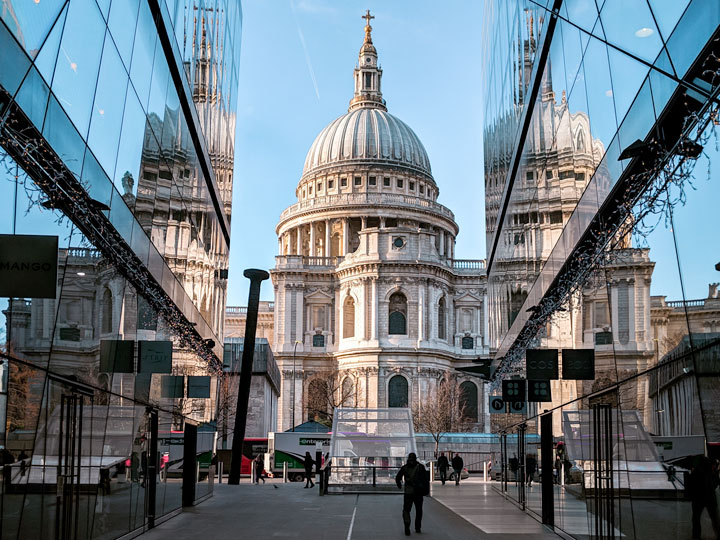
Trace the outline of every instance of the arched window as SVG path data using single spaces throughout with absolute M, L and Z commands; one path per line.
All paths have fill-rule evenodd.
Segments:
M 403 335 L 407 334 L 407 327 L 406 323 L 407 313 L 407 299 L 402 293 L 396 292 L 390 296 L 389 303 L 389 322 L 388 333 L 391 335 Z
M 353 298 L 348 295 L 343 306 L 343 338 L 349 338 L 354 337 L 355 325 L 355 304 Z
M 103 334 L 113 333 L 112 315 L 113 307 L 112 294 L 109 288 L 105 288 L 103 295 L 101 310 L 102 315 L 101 328 Z
M 388 407 L 408 407 L 408 383 L 406 378 L 400 375 L 395 375 L 390 379 L 388 387 Z
M 478 422 L 478 393 L 477 386 L 472 381 L 467 381 L 460 384 L 461 394 L 461 405 L 464 414 L 463 416 L 473 422 Z
M 329 401 L 328 390 L 327 384 L 323 381 L 319 379 L 314 379 L 309 383 L 308 390 L 307 413 L 307 421 L 317 420 L 315 419 L 321 420 L 327 418 L 328 405 Z
M 445 300 L 443 296 L 438 303 L 438 338 L 443 340 L 447 339 L 446 334 L 446 313 Z
M 351 377 L 347 377 L 343 380 L 342 387 L 342 394 L 340 402 L 340 406 L 345 407 L 355 407 L 355 397 L 354 386 L 353 381 Z
M 577 131 L 576 144 L 576 150 L 579 151 L 584 151 L 585 149 L 585 145 L 584 136 L 582 131 L 581 129 Z

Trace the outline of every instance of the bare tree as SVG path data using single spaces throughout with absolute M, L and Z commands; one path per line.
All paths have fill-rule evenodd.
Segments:
M 435 455 L 437 455 L 440 441 L 444 433 L 466 431 L 471 423 L 466 411 L 466 405 L 460 384 L 456 377 L 446 372 L 434 388 L 425 399 L 413 405 L 412 412 L 414 427 L 417 432 L 429 433 L 435 441 Z
M 227 448 L 228 436 L 233 432 L 234 428 L 238 389 L 237 376 L 239 374 L 224 372 L 219 379 L 217 421 L 221 439 L 221 448 Z
M 355 385 L 350 376 L 336 368 L 332 368 L 318 373 L 313 377 L 308 386 L 307 413 L 308 418 L 312 418 L 331 427 L 335 408 L 355 405 Z M 347 379 L 351 380 L 349 385 Z

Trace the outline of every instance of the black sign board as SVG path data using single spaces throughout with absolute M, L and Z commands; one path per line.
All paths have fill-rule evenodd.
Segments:
M 551 394 L 550 380 L 528 380 L 528 402 L 548 402 L 552 401 Z
M 502 380 L 502 397 L 503 401 L 511 403 L 512 402 L 522 402 L 526 401 L 526 381 L 522 379 L 517 379 L 513 380 Z
M 613 337 L 612 332 L 606 331 L 601 332 L 597 332 L 595 335 L 595 345 L 611 345 L 613 341 Z
M 500 396 L 491 396 L 489 399 L 489 406 L 490 414 L 494 414 L 505 413 L 505 403 Z
M 172 341 L 138 341 L 138 373 L 171 373 L 172 369 Z
M 134 340 L 101 340 L 100 345 L 100 372 L 109 373 L 133 373 L 134 369 Z
M 563 379 L 574 380 L 595 380 L 594 349 L 563 349 L 562 353 L 563 375 Z
M 210 398 L 210 376 L 189 376 L 188 379 L 187 398 Z
M 162 377 L 161 388 L 161 397 L 166 398 L 184 398 L 184 376 L 167 375 Z
M 527 379 L 538 380 L 555 380 L 559 378 L 558 361 L 558 349 L 526 349 L 526 373 Z
M 57 290 L 58 237 L 41 235 L 21 235 L 1 234 L 0 239 L 0 297 L 51 298 L 56 298 Z
M 527 410 L 526 403 L 525 401 L 516 401 L 508 403 L 508 412 L 515 414 L 525 414 Z

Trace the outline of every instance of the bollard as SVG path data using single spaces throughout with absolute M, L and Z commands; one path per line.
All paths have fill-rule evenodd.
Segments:
M 373 487 L 376 487 L 376 468 L 374 465 L 372 468 L 372 472 L 373 484 L 372 482 Z
M 429 463 L 430 471 L 430 481 L 431 483 L 435 481 L 435 463 L 434 461 L 430 461 Z
M 318 471 L 318 477 L 319 495 L 322 496 L 325 494 L 324 491 L 325 471 L 326 470 L 322 469 Z
M 483 476 L 484 482 L 487 482 L 488 478 L 487 477 L 487 463 L 485 460 L 483 463 Z
M 288 462 L 284 462 L 283 465 L 283 483 L 287 483 L 289 481 L 288 476 Z
M 222 483 L 223 467 L 223 462 L 221 461 L 219 461 L 218 466 L 218 483 L 220 484 Z
M 559 471 L 560 483 L 561 487 L 564 487 L 564 464 L 561 463 L 561 465 Z

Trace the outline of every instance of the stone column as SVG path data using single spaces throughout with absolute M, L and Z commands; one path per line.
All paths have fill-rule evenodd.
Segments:
M 362 218 L 361 216 L 361 230 L 365 230 L 367 227 L 367 217 L 363 216 Z
M 380 228 L 386 228 L 386 218 L 384 217 L 380 217 Z
M 278 255 L 283 255 L 283 237 L 281 234 L 278 238 Z
M 315 235 L 315 231 L 316 227 L 314 221 L 309 224 L 310 228 L 310 244 L 309 251 L 308 255 L 312 257 L 316 257 L 316 247 L 315 242 L 316 240 Z
M 296 299 L 296 339 L 300 341 L 304 344 L 304 290 L 301 286 L 295 289 Z
M 297 240 L 296 247 L 296 254 L 298 255 L 302 255 L 302 228 L 303 227 L 299 226 L 296 229 L 296 236 Z
M 418 285 L 418 297 L 417 306 L 418 325 L 417 332 L 418 336 L 417 339 L 418 343 L 424 339 L 423 332 L 424 309 L 425 293 L 425 286 L 421 281 Z
M 324 257 L 331 257 L 331 251 L 330 244 L 331 246 L 330 234 L 331 226 L 331 222 L 329 219 L 325 221 L 325 250 Z
M 378 340 L 378 300 L 377 281 L 374 279 L 372 279 L 372 287 L 371 308 L 372 312 L 371 317 L 371 340 Z
M 445 256 L 445 235 L 444 230 L 440 229 L 439 234 L 440 238 L 439 239 L 439 244 L 440 248 L 439 249 L 440 255 L 443 259 Z
M 343 255 L 347 255 L 349 248 L 349 218 L 344 218 L 342 222 L 343 224 Z

